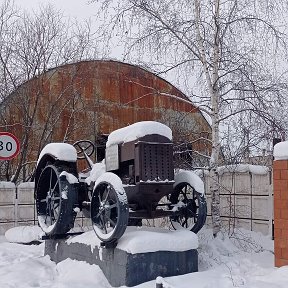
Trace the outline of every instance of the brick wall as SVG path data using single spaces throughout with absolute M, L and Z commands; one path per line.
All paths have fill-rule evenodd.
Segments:
M 288 265 L 288 160 L 278 160 L 274 161 L 273 168 L 274 204 L 274 240 L 275 262 L 275 266 L 279 267 L 281 266 Z

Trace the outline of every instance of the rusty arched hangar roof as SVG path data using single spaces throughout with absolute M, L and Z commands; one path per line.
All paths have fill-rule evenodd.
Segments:
M 21 85 L 11 96 L 18 96 L 13 98 L 34 99 L 38 98 L 36 116 L 38 125 L 43 126 L 51 119 L 57 119 L 58 122 L 49 141 L 63 141 L 64 136 L 71 135 L 66 140 L 74 141 L 80 138 L 88 138 L 93 133 L 108 134 L 114 130 L 139 121 L 154 120 L 166 124 L 172 128 L 173 134 L 177 134 L 176 129 L 196 134 L 204 132 L 210 134 L 211 128 L 199 109 L 178 89 L 166 80 L 138 66 L 111 60 L 93 60 L 73 63 L 53 68 Z M 18 100 L 18 116 L 7 122 L 20 121 L 24 116 L 23 101 Z M 29 100 L 31 105 L 36 105 L 35 102 Z M 40 129 L 35 127 L 35 131 Z

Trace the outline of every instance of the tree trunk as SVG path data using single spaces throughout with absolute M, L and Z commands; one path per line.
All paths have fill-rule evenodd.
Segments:
M 219 129 L 219 74 L 220 52 L 220 42 L 219 35 L 220 31 L 219 20 L 219 9 L 220 11 L 219 2 L 221 0 L 214 0 L 215 18 L 214 17 L 215 29 L 214 45 L 212 81 L 213 85 L 212 89 L 211 100 L 212 116 L 211 114 L 212 122 L 212 149 L 210 163 L 210 178 L 211 182 L 210 189 L 212 195 L 211 212 L 212 216 L 213 232 L 213 236 L 216 237 L 221 228 L 220 211 L 220 191 L 218 175 L 219 159 L 220 146 Z
M 220 54 L 219 27 L 218 23 L 219 19 L 219 0 L 215 0 L 214 4 L 215 12 L 215 22 L 214 52 L 213 56 L 212 69 L 207 60 L 204 45 L 204 37 L 202 37 L 200 28 L 201 20 L 200 9 L 201 5 L 199 0 L 195 0 L 195 15 L 196 25 L 197 41 L 200 49 L 201 60 L 203 69 L 209 90 L 211 101 L 211 112 L 210 116 L 212 121 L 212 146 L 210 162 L 210 189 L 212 196 L 211 208 L 213 232 L 215 238 L 220 230 L 220 198 L 218 177 L 219 155 L 220 150 L 219 129 L 219 86 L 218 82 L 219 76 L 219 62 Z

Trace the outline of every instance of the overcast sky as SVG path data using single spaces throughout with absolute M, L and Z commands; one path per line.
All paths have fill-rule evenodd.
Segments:
M 95 14 L 93 10 L 94 6 L 96 10 L 96 8 L 95 4 L 91 4 L 89 5 L 87 4 L 88 0 L 14 0 L 17 6 L 22 7 L 29 10 L 30 9 L 37 9 L 41 4 L 45 4 L 50 3 L 57 8 L 62 10 L 67 16 L 76 17 L 80 20 L 81 19 L 89 18 Z M 1 3 L 5 0 L 0 0 Z
M 41 5 L 45 5 L 50 2 L 55 8 L 61 10 L 65 16 L 73 18 L 77 18 L 77 20 L 82 21 L 91 18 L 92 28 L 94 31 L 98 29 L 100 22 L 97 23 L 98 18 L 94 16 L 97 12 L 97 4 L 95 3 L 88 5 L 88 0 L 14 0 L 16 6 L 25 9 L 29 11 L 32 10 L 37 10 Z M 105 53 L 103 49 L 103 57 L 105 58 L 120 60 L 120 62 L 123 58 L 123 47 L 118 43 L 117 38 L 112 45 L 108 47 L 105 46 Z M 4 0 L 0 0 L 0 4 L 4 2 Z

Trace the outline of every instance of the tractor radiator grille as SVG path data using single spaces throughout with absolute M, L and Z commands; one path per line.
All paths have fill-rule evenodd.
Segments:
M 173 155 L 173 149 L 172 144 L 169 143 L 165 144 L 161 143 L 156 143 L 138 142 L 136 150 L 139 154 L 138 172 L 139 178 L 137 179 L 144 181 L 170 181 L 174 180 Z

